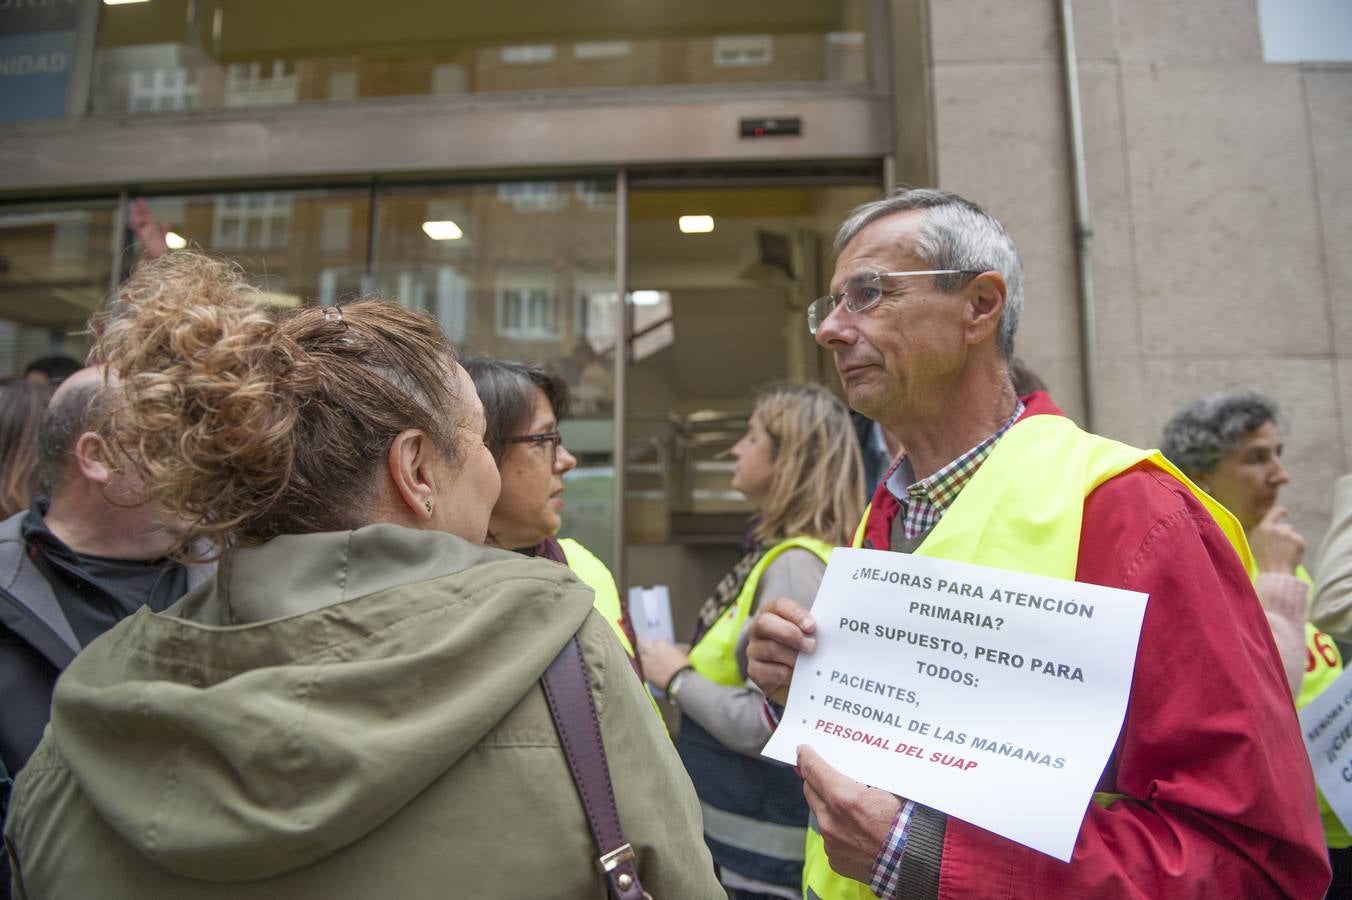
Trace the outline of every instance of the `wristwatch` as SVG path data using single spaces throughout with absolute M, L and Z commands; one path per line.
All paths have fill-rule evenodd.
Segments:
M 666 691 L 667 698 L 674 705 L 678 705 L 678 693 L 686 675 L 690 674 L 694 670 L 691 666 L 686 666 L 675 673 L 669 681 Z

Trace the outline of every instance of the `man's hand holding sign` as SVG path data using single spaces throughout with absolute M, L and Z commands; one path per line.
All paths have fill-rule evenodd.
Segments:
M 765 605 L 753 621 L 747 646 L 748 675 L 771 700 L 782 705 L 787 701 L 788 689 L 799 653 L 811 653 L 816 647 L 815 633 L 816 623 L 808 611 L 792 600 L 780 598 Z
M 901 806 L 901 800 L 895 795 L 853 780 L 836 770 L 808 745 L 798 747 L 798 769 L 804 780 L 804 793 L 824 839 L 827 855 L 833 870 L 867 884 L 873 865 Z

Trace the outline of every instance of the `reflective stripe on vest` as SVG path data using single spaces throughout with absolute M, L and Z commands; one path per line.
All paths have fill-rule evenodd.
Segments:
M 594 607 L 610 625 L 628 655 L 632 658 L 635 651 L 622 627 L 623 613 L 618 592 L 613 576 L 603 562 L 584 546 L 573 539 L 566 538 L 558 540 L 568 566 L 576 576 L 594 590 Z
M 741 815 L 701 802 L 704 830 L 706 837 L 748 852 L 797 862 L 802 860 L 804 851 L 803 828 L 767 822 Z
M 1098 485 L 1144 461 L 1174 475 L 1207 508 L 1235 549 L 1247 571 L 1256 570 L 1242 528 L 1234 517 L 1182 474 L 1157 451 L 1141 450 L 1081 430 L 1067 417 L 1037 414 L 1018 421 L 1001 439 L 914 554 L 1070 580 L 1076 575 L 1084 501 Z M 820 835 L 810 827 L 806 848 L 803 894 L 827 900 L 865 900 L 874 896 L 865 885 L 831 871 Z M 860 547 L 872 506 L 855 535 L 854 547 Z
M 739 688 L 746 682 L 739 669 L 736 657 L 736 646 L 743 627 L 751 612 L 759 582 L 769 565 L 786 550 L 800 548 L 810 551 L 825 563 L 829 560 L 832 546 L 822 541 L 799 535 L 776 544 L 767 551 L 751 570 L 736 599 L 700 639 L 688 656 L 690 665 L 700 674 L 717 684 Z

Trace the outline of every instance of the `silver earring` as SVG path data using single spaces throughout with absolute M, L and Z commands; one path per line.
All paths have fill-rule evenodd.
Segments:
M 431 514 L 433 507 L 432 501 L 429 499 L 424 501 L 424 507 L 427 513 Z

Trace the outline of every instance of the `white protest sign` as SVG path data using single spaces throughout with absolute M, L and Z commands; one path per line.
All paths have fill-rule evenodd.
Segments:
M 1093 792 L 1116 741 L 1125 712 L 1146 599 L 1145 594 L 911 555 L 868 550 L 836 549 L 813 606 L 818 643 L 813 653 L 799 656 L 785 712 L 763 755 L 793 764 L 798 746 L 806 743 L 847 776 L 913 800 L 1068 862 Z
M 675 639 L 673 618 L 668 588 L 663 584 L 651 588 L 631 587 L 628 596 L 629 615 L 637 638 L 641 640 L 662 640 L 674 643 Z
M 1330 807 L 1346 828 L 1352 821 L 1352 669 L 1348 669 L 1298 713 L 1316 784 L 1322 791 Z

